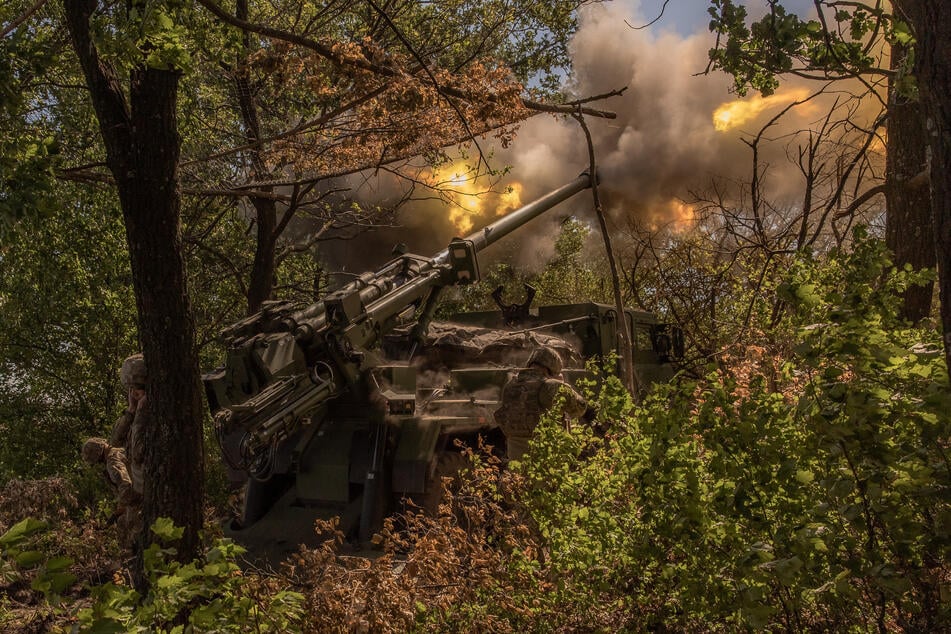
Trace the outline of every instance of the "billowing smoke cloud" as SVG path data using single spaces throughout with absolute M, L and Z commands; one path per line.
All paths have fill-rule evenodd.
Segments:
M 648 32 L 632 30 L 627 24 L 638 21 L 622 4 L 599 5 L 585 12 L 580 30 L 572 46 L 575 68 L 574 91 L 580 95 L 594 95 L 626 87 L 624 95 L 592 105 L 618 113 L 615 120 L 588 118 L 604 187 L 648 203 L 659 197 L 666 198 L 683 191 L 684 184 L 708 172 L 714 165 L 741 161 L 742 149 L 725 158 L 721 153 L 725 148 L 734 153 L 735 140 L 726 142 L 712 126 L 712 111 L 727 98 L 727 81 L 721 77 L 694 77 L 703 67 L 710 41 L 706 35 L 683 37 L 672 34 L 652 35 Z M 522 126 L 511 156 L 514 173 L 531 187 L 549 188 L 575 175 L 588 164 L 587 148 L 581 128 L 574 120 L 538 116 Z
M 650 29 L 631 28 L 651 19 L 640 14 L 638 0 L 593 5 L 583 10 L 579 28 L 571 47 L 573 62 L 572 90 L 577 96 L 596 95 L 623 88 L 624 94 L 590 105 L 617 113 L 616 119 L 586 118 L 594 143 L 604 205 L 615 224 L 630 216 L 660 222 L 684 214 L 683 200 L 690 200 L 690 192 L 707 189 L 714 178 L 748 182 L 752 171 L 751 150 L 741 139 L 748 138 L 787 104 L 809 95 L 819 85 L 805 81 L 784 83 L 776 96 L 764 102 L 754 95 L 746 99 L 750 107 L 714 116 L 719 107 L 739 99 L 730 92 L 731 79 L 721 72 L 703 73 L 715 36 L 705 31 L 686 36 L 663 28 L 663 21 Z M 510 179 L 523 185 L 523 203 L 572 180 L 589 166 L 587 145 L 580 125 L 572 118 L 539 115 L 521 124 L 514 144 L 492 157 L 494 167 L 511 166 Z M 592 207 L 591 196 L 584 192 L 493 248 L 495 257 L 515 257 L 520 266 L 538 266 L 551 255 L 559 221 L 569 214 L 587 215 Z M 793 206 L 802 189 L 802 177 L 788 158 L 785 141 L 764 143 L 759 158 L 769 165 L 769 195 L 778 202 L 787 197 Z M 771 138 L 788 140 L 790 132 L 814 126 L 837 96 L 829 95 L 794 109 L 770 133 Z M 433 222 L 431 212 L 403 216 L 419 243 L 444 245 L 454 231 L 449 223 Z M 705 3 L 695 3 L 697 12 L 705 11 Z M 475 222 L 477 226 L 493 220 L 489 217 Z
M 596 95 L 623 88 L 624 94 L 593 105 L 617 113 L 617 119 L 586 118 L 594 143 L 604 206 L 615 223 L 623 223 L 625 217 L 641 218 L 655 224 L 682 219 L 687 208 L 680 201 L 690 201 L 692 192 L 709 190 L 712 181 L 750 182 L 753 154 L 743 139 L 749 139 L 788 104 L 808 98 L 820 85 L 808 80 L 785 81 L 774 96 L 764 99 L 755 94 L 741 100 L 730 91 L 732 80 L 720 71 L 703 74 L 715 36 L 705 30 L 686 36 L 667 30 L 631 28 L 650 20 L 638 13 L 639 2 L 616 2 L 588 7 L 582 14 L 581 26 L 573 42 L 573 90 L 578 95 Z M 541 115 L 523 124 L 511 151 L 502 155 L 513 166 L 512 174 L 524 183 L 528 197 L 569 180 L 589 165 L 584 134 L 575 120 Z M 769 164 L 765 193 L 778 205 L 796 207 L 803 192 L 803 177 L 788 155 L 794 132 L 815 127 L 836 100 L 845 104 L 844 85 L 794 108 L 771 129 L 759 149 L 761 165 Z M 551 236 L 534 230 L 532 240 L 520 250 L 533 262 L 551 251 Z M 874 117 L 878 105 L 869 99 L 861 109 L 866 118 Z M 590 208 L 590 198 L 574 205 Z M 696 3 L 697 12 L 705 11 L 704 3 Z

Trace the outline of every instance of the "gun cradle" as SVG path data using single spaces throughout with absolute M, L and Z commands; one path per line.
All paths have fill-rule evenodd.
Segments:
M 278 443 L 287 439 L 302 426 L 309 424 L 311 415 L 315 413 L 320 405 L 335 395 L 338 390 L 333 380 L 319 377 L 313 373 L 307 373 L 278 378 L 258 394 L 244 402 L 222 410 L 215 418 L 219 438 L 238 433 L 244 433 L 240 443 L 240 459 L 230 461 L 232 468 L 260 473 L 262 466 L 259 459 Z

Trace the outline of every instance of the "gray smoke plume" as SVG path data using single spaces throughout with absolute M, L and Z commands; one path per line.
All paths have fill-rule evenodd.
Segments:
M 636 217 L 656 226 L 685 218 L 692 192 L 708 191 L 713 180 L 749 183 L 753 169 L 751 149 L 743 140 L 752 138 L 767 122 L 794 101 L 806 100 L 821 85 L 807 80 L 784 80 L 776 95 L 764 99 L 755 93 L 741 99 L 731 92 L 732 79 L 717 70 L 705 75 L 709 49 L 715 45 L 714 35 L 704 30 L 686 36 L 663 28 L 637 29 L 631 27 L 650 20 L 638 12 L 639 1 L 595 5 L 585 9 L 572 48 L 573 61 L 572 92 L 578 96 L 602 94 L 626 87 L 625 93 L 596 105 L 617 114 L 613 120 L 588 117 L 586 121 L 592 135 L 600 178 L 603 205 L 616 226 Z M 525 184 L 527 198 L 571 179 L 588 165 L 587 145 L 581 127 L 572 118 L 540 116 L 523 123 L 512 149 L 501 157 L 512 165 L 512 174 Z M 837 101 L 840 107 L 836 116 L 843 116 L 847 106 L 859 109 L 856 119 L 869 123 L 880 107 L 873 98 L 857 105 L 846 90 L 852 86 L 837 85 L 827 93 L 794 108 L 770 129 L 759 149 L 761 166 L 769 165 L 763 192 L 778 206 L 794 208 L 800 204 L 804 180 L 790 156 L 805 138 L 794 133 L 816 127 Z M 532 230 L 533 238 L 520 251 L 538 262 L 538 253 L 551 252 L 552 234 Z M 734 105 L 730 115 L 717 111 L 729 103 Z M 701 13 L 706 3 L 691 3 Z
M 626 87 L 624 94 L 590 105 L 617 113 L 616 119 L 585 118 L 593 138 L 603 205 L 614 223 L 623 223 L 626 218 L 638 218 L 659 224 L 680 218 L 693 191 L 703 191 L 715 178 L 748 183 L 752 169 L 750 149 L 744 142 L 790 102 L 806 97 L 819 86 L 802 81 L 785 82 L 774 97 L 764 100 L 755 94 L 741 100 L 730 92 L 731 79 L 721 72 L 703 73 L 715 36 L 703 30 L 687 36 L 664 28 L 664 21 L 648 29 L 633 29 L 632 25 L 645 24 L 652 16 L 641 16 L 638 0 L 628 0 L 585 7 L 571 47 L 573 66 L 570 89 L 577 96 L 597 95 Z M 521 123 L 515 140 L 508 149 L 494 148 L 493 167 L 512 166 L 508 178 L 521 184 L 523 204 L 573 179 L 589 166 L 587 145 L 580 125 L 571 117 L 539 115 Z M 838 96 L 830 93 L 792 110 L 768 135 L 778 141 L 762 144 L 760 160 L 769 164 L 768 194 L 780 204 L 795 205 L 803 180 L 786 153 L 793 131 L 814 127 Z M 517 264 L 538 269 L 551 256 L 560 220 L 572 214 L 590 218 L 591 194 L 583 192 L 491 249 L 489 257 L 514 258 Z M 401 233 L 415 251 L 442 248 L 455 231 L 440 206 L 419 205 L 402 217 L 408 230 Z M 730 126 L 718 131 L 713 116 L 722 105 L 739 101 L 748 118 L 733 118 Z M 495 219 L 491 213 L 474 221 L 477 228 Z M 692 3 L 698 12 L 705 12 L 706 3 Z

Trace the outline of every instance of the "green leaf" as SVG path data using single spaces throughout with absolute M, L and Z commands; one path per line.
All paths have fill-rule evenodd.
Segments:
M 18 565 L 24 568 L 31 568 L 36 566 L 45 559 L 44 553 L 37 551 L 25 551 L 17 554 L 14 559 Z
M 48 583 L 51 591 L 57 594 L 62 594 L 76 581 L 76 577 L 74 574 L 58 572 L 53 574 L 45 575 L 44 576 Z
M 908 46 L 915 42 L 915 39 L 910 27 L 907 23 L 901 20 L 892 20 L 892 29 L 890 34 L 893 42 L 903 46 Z
M 803 561 L 797 556 L 778 560 L 762 564 L 761 567 L 774 573 L 781 582 L 786 585 L 792 585 L 796 575 L 803 567 Z
M 152 524 L 152 531 L 156 536 L 165 541 L 172 541 L 180 539 L 184 533 L 184 528 L 175 526 L 174 522 L 170 518 L 160 517 Z
M 796 475 L 796 480 L 803 484 L 807 484 L 812 483 L 815 477 L 811 471 L 805 470 L 797 470 Z
M 161 589 L 167 590 L 184 586 L 185 580 L 176 575 L 162 575 L 156 582 L 156 586 Z
M 73 560 L 67 557 L 60 556 L 58 557 L 54 557 L 48 560 L 45 565 L 45 569 L 49 572 L 58 572 L 67 568 L 73 564 Z
M 82 630 L 85 634 L 122 634 L 128 631 L 128 627 L 121 622 L 113 618 L 99 618 L 94 621 L 92 625 Z
M 42 521 L 31 518 L 25 518 L 6 531 L 0 538 L 0 547 L 7 548 L 15 545 L 27 537 L 47 527 L 47 523 Z

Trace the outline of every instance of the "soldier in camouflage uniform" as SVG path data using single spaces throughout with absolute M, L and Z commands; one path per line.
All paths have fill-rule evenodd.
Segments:
M 82 458 L 89 465 L 102 465 L 106 479 L 116 492 L 118 504 L 112 518 L 116 522 L 119 542 L 124 548 L 131 548 L 141 528 L 141 494 L 135 491 L 132 479 L 129 474 L 124 449 L 113 447 L 103 438 L 89 438 L 82 447 Z
M 123 363 L 120 373 L 120 379 L 127 392 L 127 408 L 116 424 L 109 440 L 111 446 L 124 448 L 134 489 L 140 496 L 143 492 L 144 434 L 147 418 L 147 401 L 145 393 L 146 371 L 144 360 L 140 353 L 127 358 Z
M 529 441 L 542 414 L 547 411 L 563 396 L 564 400 L 564 414 L 568 417 L 580 417 L 586 410 L 585 401 L 572 387 L 561 380 L 562 360 L 553 348 L 544 346 L 535 350 L 529 358 L 527 368 L 520 371 L 502 387 L 501 404 L 494 416 L 506 438 L 508 459 L 519 459 L 526 453 Z

